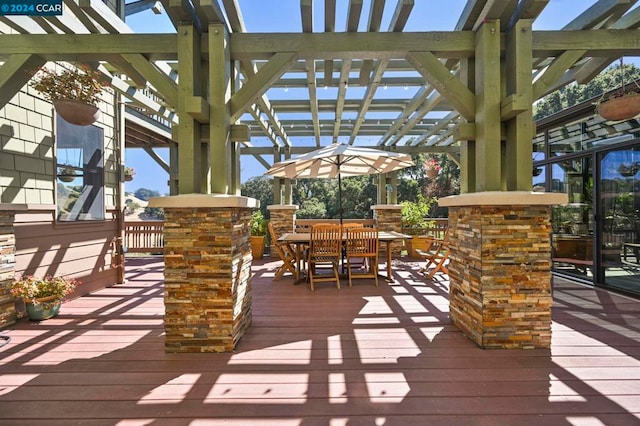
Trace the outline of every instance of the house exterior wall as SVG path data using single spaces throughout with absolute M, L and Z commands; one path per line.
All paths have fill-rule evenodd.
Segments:
M 83 283 L 76 291 L 75 297 L 117 282 L 117 267 L 111 267 L 112 241 L 120 235 L 117 212 L 121 211 L 119 161 L 124 144 L 124 137 L 117 134 L 116 122 L 119 118 L 114 108 L 115 100 L 113 93 L 105 93 L 100 103 L 101 117 L 95 125 L 104 130 L 104 202 L 106 210 L 104 221 L 83 221 L 64 223 L 56 222 L 56 193 L 57 189 L 55 143 L 55 113 L 51 104 L 41 98 L 31 87 L 26 86 L 0 110 L 0 203 L 9 208 L 13 205 L 27 206 L 26 211 L 16 215 L 14 224 L 16 241 L 15 270 L 17 274 L 35 274 L 68 275 L 78 279 Z

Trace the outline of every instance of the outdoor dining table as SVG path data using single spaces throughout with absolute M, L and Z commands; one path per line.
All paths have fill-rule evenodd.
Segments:
M 296 281 L 301 280 L 301 272 L 302 250 L 303 247 L 309 245 L 312 233 L 306 232 L 294 233 L 285 233 L 277 240 L 290 245 L 294 250 L 296 254 Z M 379 231 L 378 238 L 379 242 L 386 244 L 386 251 L 387 275 L 386 279 L 390 282 L 394 282 L 392 275 L 392 264 L 391 243 L 395 241 L 399 241 L 413 238 L 409 235 L 393 231 Z M 346 237 L 346 234 L 343 235 L 343 241 Z

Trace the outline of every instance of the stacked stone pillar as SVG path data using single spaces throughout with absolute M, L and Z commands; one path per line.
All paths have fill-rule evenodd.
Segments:
M 551 341 L 551 205 L 566 203 L 566 194 L 515 192 L 487 192 L 466 194 L 440 199 L 438 205 L 449 207 L 450 241 L 450 319 L 461 331 L 482 348 L 549 348 Z
M 17 316 L 15 304 L 15 299 L 10 292 L 15 273 L 15 251 L 16 241 L 14 231 L 15 212 L 10 210 L 3 210 L 0 205 L 0 328 L 13 324 L 16 320 Z
M 175 196 L 150 199 L 150 206 L 164 208 L 165 214 L 164 234 L 165 250 L 165 352 L 231 352 L 251 323 L 252 311 L 250 225 L 251 211 L 259 206 L 258 201 L 246 197 L 227 195 L 187 194 Z
M 285 233 L 290 233 L 295 231 L 295 227 L 296 211 L 300 208 L 296 205 L 271 205 L 266 207 L 269 210 L 270 218 L 269 220 L 273 227 L 276 234 L 279 236 Z M 270 240 L 271 253 L 275 253 L 273 246 L 274 242 Z
M 379 204 L 379 205 L 370 206 L 373 211 L 373 217 L 377 227 L 380 231 L 391 232 L 402 232 L 401 205 L 395 204 Z M 392 256 L 400 256 L 403 246 L 403 241 L 395 241 L 391 243 Z M 386 244 L 380 246 L 380 251 L 386 251 Z

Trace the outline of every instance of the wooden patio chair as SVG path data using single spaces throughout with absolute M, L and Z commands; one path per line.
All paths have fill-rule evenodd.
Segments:
M 450 251 L 449 242 L 449 228 L 445 233 L 444 238 L 440 239 L 434 239 L 427 250 L 417 250 L 418 254 L 427 262 L 420 270 L 419 272 L 427 275 L 427 278 L 430 279 L 439 271 L 445 274 L 450 274 L 446 265 L 448 261 Z M 434 267 L 430 269 L 431 265 Z
M 274 280 L 280 279 L 287 271 L 291 272 L 296 277 L 296 255 L 293 249 L 286 243 L 279 242 L 273 226 L 270 221 L 268 224 L 268 231 L 274 248 L 283 264 L 276 269 Z
M 378 254 L 379 250 L 378 229 L 376 228 L 353 227 L 347 230 L 346 237 L 346 256 L 349 284 L 352 288 L 352 278 L 374 278 L 376 286 L 378 288 Z M 359 272 L 354 272 L 354 266 L 357 266 Z
M 307 262 L 308 266 L 308 278 L 310 282 L 311 290 L 315 290 L 315 283 L 320 282 L 331 282 L 335 281 L 338 289 L 340 289 L 340 280 L 338 270 L 338 266 L 341 257 L 342 239 L 342 229 L 340 225 L 336 224 L 317 224 L 312 226 Z M 331 274 L 326 274 L 326 267 L 324 271 L 318 266 L 327 266 L 331 266 Z

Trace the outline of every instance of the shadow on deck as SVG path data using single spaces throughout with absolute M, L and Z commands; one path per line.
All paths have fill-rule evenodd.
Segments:
M 448 314 L 448 282 L 441 277 L 429 282 L 417 274 L 419 264 L 397 260 L 394 264 L 395 283 L 358 281 L 338 291 L 333 285 L 320 286 L 312 293 L 306 285 L 294 285 L 291 277 L 272 282 L 276 262 L 257 261 L 253 268 L 253 323 L 233 354 L 166 354 L 163 347 L 163 264 L 161 258 L 127 258 L 127 282 L 63 304 L 60 316 L 38 324 L 23 319 L 3 332 L 12 341 L 0 349 L 0 425 L 279 425 L 583 425 L 640 425 L 640 305 L 638 301 L 555 278 L 553 317 L 553 342 L 551 350 L 480 350 L 449 323 Z

